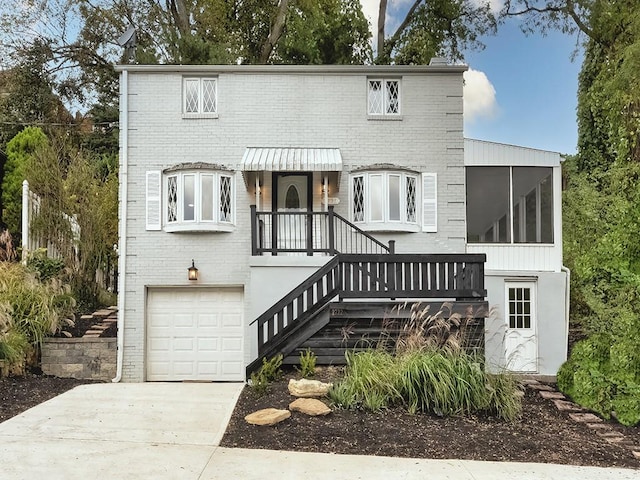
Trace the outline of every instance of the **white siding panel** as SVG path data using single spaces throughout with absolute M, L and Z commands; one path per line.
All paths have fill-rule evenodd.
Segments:
M 467 253 L 484 253 L 488 256 L 485 265 L 485 270 L 515 271 L 517 270 L 532 271 L 542 271 L 559 272 L 562 264 L 562 250 L 560 246 L 526 244 L 516 245 L 496 244 L 492 245 L 486 244 L 467 244 Z
M 464 139 L 464 160 L 465 166 L 480 166 L 484 165 L 499 166 L 538 166 L 555 167 L 560 165 L 561 157 L 559 153 L 518 146 L 509 145 L 471 139 Z

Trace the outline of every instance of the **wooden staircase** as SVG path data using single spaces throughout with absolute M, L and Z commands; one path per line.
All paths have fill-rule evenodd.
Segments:
M 322 325 L 287 356 L 282 363 L 289 365 L 298 365 L 301 353 L 309 349 L 315 353 L 317 365 L 345 365 L 345 351 L 359 351 L 379 347 L 390 349 L 394 346 L 398 336 L 406 332 L 406 328 L 411 322 L 413 302 L 396 302 L 346 301 L 344 302 L 332 302 L 323 310 L 328 317 L 328 321 L 323 320 Z M 428 315 L 441 314 L 442 318 L 447 319 L 453 314 L 459 314 L 464 322 L 464 343 L 468 351 L 479 354 L 484 354 L 484 318 L 487 313 L 487 302 L 475 300 L 464 302 L 419 302 L 419 311 L 428 307 Z
M 326 264 L 300 284 L 252 322 L 258 329 L 258 356 L 246 369 L 247 376 L 259 368 L 263 358 L 270 358 L 281 353 L 289 363 L 299 350 L 309 346 L 325 362 L 334 363 L 339 357 L 344 358 L 344 351 L 349 345 L 349 341 L 342 345 L 337 345 L 337 331 L 341 336 L 350 325 L 356 325 L 361 331 L 350 340 L 364 346 L 369 339 L 375 336 L 373 330 L 379 335 L 384 331 L 381 327 L 387 313 L 396 299 L 428 299 L 434 303 L 434 308 L 440 308 L 442 302 L 454 301 L 454 309 L 466 309 L 470 307 L 486 310 L 484 279 L 485 254 L 391 254 L 337 254 Z M 359 320 L 355 322 L 340 314 L 341 310 L 357 316 Z M 345 299 L 352 299 L 333 309 L 331 303 Z M 380 304 L 373 306 L 372 300 L 385 300 L 386 305 Z M 353 303 L 356 298 L 360 301 L 360 306 L 345 305 Z

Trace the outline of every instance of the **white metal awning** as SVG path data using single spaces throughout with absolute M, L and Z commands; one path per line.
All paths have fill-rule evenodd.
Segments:
M 270 171 L 274 172 L 291 171 L 340 172 L 343 166 L 340 150 L 336 148 L 247 148 L 242 159 L 242 171 Z

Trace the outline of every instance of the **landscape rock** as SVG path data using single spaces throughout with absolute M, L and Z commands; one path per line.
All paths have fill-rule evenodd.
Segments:
M 319 400 L 312 398 L 298 398 L 288 406 L 291 411 L 297 411 L 305 414 L 311 416 L 320 416 L 329 414 L 332 410 L 325 404 Z
M 539 391 L 540 396 L 545 399 L 554 399 L 563 400 L 566 398 L 562 393 L 553 391 L 548 391 L 543 390 Z
M 245 416 L 245 421 L 250 424 L 261 426 L 269 426 L 274 425 L 290 417 L 292 413 L 288 410 L 283 410 L 272 408 L 267 408 L 252 413 Z
M 570 413 L 569 415 L 573 420 L 578 422 L 589 423 L 602 422 L 602 419 L 593 414 L 589 413 Z
M 563 411 L 569 411 L 578 412 L 582 411 L 582 408 L 578 405 L 572 402 L 563 400 L 553 400 L 553 402 L 558 410 Z
M 308 398 L 325 396 L 333 385 L 332 383 L 324 383 L 317 380 L 299 379 L 301 380 L 290 379 L 288 386 L 289 393 L 296 397 Z

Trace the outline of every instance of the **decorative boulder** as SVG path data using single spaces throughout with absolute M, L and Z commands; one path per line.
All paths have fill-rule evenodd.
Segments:
M 305 414 L 311 416 L 320 416 L 329 414 L 332 410 L 325 404 L 319 400 L 311 398 L 298 398 L 288 406 L 291 411 L 297 411 Z
M 245 416 L 245 421 L 248 423 L 253 425 L 266 426 L 274 425 L 290 417 L 292 413 L 288 410 L 281 410 L 273 408 L 268 408 L 257 411 Z
M 333 385 L 332 383 L 324 383 L 317 380 L 312 380 L 304 379 L 298 380 L 290 379 L 288 387 L 290 394 L 296 397 L 308 398 L 325 396 Z

